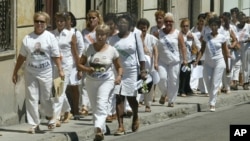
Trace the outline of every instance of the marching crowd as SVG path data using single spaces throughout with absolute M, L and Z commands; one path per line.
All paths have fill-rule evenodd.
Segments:
M 78 115 L 88 115 L 91 109 L 93 118 L 95 137 L 95 141 L 103 140 L 106 132 L 106 122 L 118 121 L 118 128 L 113 135 L 125 135 L 125 129 L 123 121 L 124 116 L 132 116 L 132 131 L 136 133 L 140 124 L 138 110 L 139 105 L 144 103 L 146 112 L 151 112 L 151 104 L 155 101 L 154 94 L 157 85 L 162 94 L 159 103 L 163 105 L 167 102 L 167 107 L 174 107 L 175 102 L 178 95 L 184 97 L 191 95 L 199 91 L 209 97 L 210 112 L 215 112 L 217 93 L 222 92 L 229 94 L 231 90 L 237 90 L 241 81 L 244 90 L 248 90 L 250 71 L 250 25 L 246 15 L 237 8 L 233 8 L 229 12 L 225 12 L 219 15 L 213 12 L 200 13 L 197 19 L 197 23 L 194 27 L 190 27 L 190 21 L 186 18 L 181 20 L 179 28 L 174 26 L 175 20 L 173 14 L 159 10 L 154 13 L 156 24 L 152 26 L 146 18 L 138 18 L 133 14 L 127 13 L 117 16 L 114 12 L 102 15 L 96 10 L 90 10 L 86 17 L 86 28 L 81 31 L 76 30 L 76 20 L 72 12 L 58 12 L 53 16 L 57 27 L 52 31 L 46 31 L 50 18 L 46 12 L 38 12 L 33 15 L 34 31 L 24 37 L 12 78 L 15 85 L 20 77 L 18 72 L 24 64 L 24 72 L 26 96 L 26 112 L 27 122 L 32 126 L 28 132 L 33 133 L 41 132 L 39 127 L 40 121 L 40 112 L 47 117 L 49 130 L 61 126 L 61 123 L 67 123 L 73 118 L 78 120 Z M 64 87 L 58 97 L 53 96 L 54 79 L 60 77 Z M 72 106 L 67 97 L 66 92 L 66 87 L 71 87 Z

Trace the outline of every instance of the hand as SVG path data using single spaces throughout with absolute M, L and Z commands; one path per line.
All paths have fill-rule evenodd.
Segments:
M 65 76 L 64 72 L 62 71 L 64 70 L 59 70 L 59 76 L 60 76 L 63 81 L 65 77 Z
M 198 62 L 196 61 L 194 62 L 193 63 L 193 67 L 196 67 L 198 64 Z
M 230 72 L 230 70 L 227 66 L 226 68 L 226 74 L 229 74 Z
M 159 32 L 155 31 L 154 33 L 153 31 L 153 35 L 157 38 L 159 38 Z
M 187 38 L 193 40 L 194 38 L 192 34 L 190 32 L 187 36 Z
M 140 76 L 142 80 L 146 80 L 147 78 L 147 72 L 148 71 L 144 70 L 140 72 Z
M 83 73 L 80 71 L 78 71 L 77 74 L 77 78 L 78 80 L 82 79 Z
M 122 77 L 121 75 L 118 75 L 115 80 L 115 85 L 119 85 L 121 83 Z
M 17 83 L 18 77 L 17 73 L 14 73 L 12 77 L 12 81 L 15 85 Z
M 155 71 L 156 69 L 158 72 L 159 67 L 158 64 L 154 64 Z
M 183 60 L 183 63 L 181 64 L 186 65 L 188 64 L 186 60 Z
M 89 67 L 87 72 L 89 73 L 87 74 L 92 74 L 95 70 L 93 67 Z

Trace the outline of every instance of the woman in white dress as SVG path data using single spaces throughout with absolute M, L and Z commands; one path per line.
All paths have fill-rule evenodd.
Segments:
M 222 34 L 219 33 L 218 30 L 221 24 L 219 17 L 215 16 L 211 18 L 210 18 L 208 22 L 208 24 L 211 30 L 211 33 L 207 32 L 209 33 L 204 34 L 202 42 L 202 47 L 197 57 L 197 59 L 194 63 L 194 66 L 196 66 L 204 53 L 205 53 L 205 57 L 203 67 L 204 65 L 203 74 L 204 79 L 208 90 L 209 95 L 209 99 L 210 111 L 213 112 L 215 111 L 215 107 L 217 96 L 218 90 L 222 81 L 222 77 L 225 67 L 228 74 L 230 71 L 228 63 L 228 50 L 226 44 L 226 37 Z
M 123 71 L 122 81 L 120 86 L 116 86 L 115 92 L 116 96 L 116 108 L 118 123 L 118 128 L 114 135 L 125 135 L 125 130 L 123 122 L 124 109 L 124 105 L 125 97 L 127 98 L 129 104 L 132 109 L 133 114 L 132 123 L 132 131 L 135 132 L 138 130 L 139 126 L 138 106 L 138 102 L 136 98 L 137 94 L 136 87 L 135 83 L 137 82 L 138 74 L 139 74 L 138 69 L 139 71 L 138 65 L 140 62 L 140 75 L 145 81 L 147 73 L 145 69 L 145 61 L 142 43 L 141 38 L 139 34 L 135 34 L 131 32 L 132 24 L 132 19 L 130 15 L 125 14 L 118 17 L 117 24 L 119 32 L 117 35 L 112 36 L 109 40 L 109 44 L 113 46 L 118 50 L 122 64 L 124 72 Z

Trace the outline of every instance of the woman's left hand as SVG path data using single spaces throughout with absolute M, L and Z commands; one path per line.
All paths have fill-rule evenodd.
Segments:
M 121 83 L 122 77 L 121 75 L 118 75 L 115 80 L 115 85 L 119 85 Z
M 142 80 L 146 80 L 147 78 L 147 72 L 148 71 L 144 70 L 140 72 L 140 76 Z

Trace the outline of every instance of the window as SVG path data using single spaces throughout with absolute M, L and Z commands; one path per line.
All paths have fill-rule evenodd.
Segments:
M 10 19 L 10 13 L 11 15 L 10 10 L 11 12 L 10 5 L 10 0 L 0 0 L 0 52 L 2 52 L 10 49 L 10 41 L 11 37 L 10 33 L 11 29 L 10 24 L 11 26 Z

